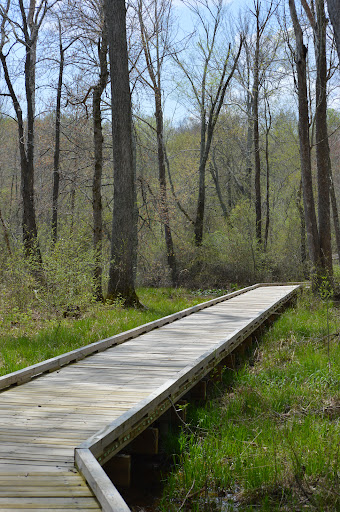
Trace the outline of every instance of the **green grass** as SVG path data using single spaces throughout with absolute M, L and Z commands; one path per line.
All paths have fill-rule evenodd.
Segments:
M 310 296 L 300 299 L 297 309 L 285 312 L 265 335 L 250 361 L 226 378 L 233 384 L 203 407 L 191 411 L 190 430 L 184 428 L 180 436 L 175 469 L 167 481 L 159 508 L 161 512 L 184 511 L 223 511 L 227 510 L 296 511 L 303 510 L 340 511 L 340 345 L 338 336 L 331 337 L 328 357 L 327 309 L 325 304 Z M 339 332 L 340 323 L 338 310 L 331 306 L 329 313 L 329 333 Z
M 213 295 L 201 293 L 195 294 L 183 289 L 144 289 L 138 289 L 138 294 L 142 302 L 148 309 L 140 310 L 123 308 L 118 304 L 109 305 L 93 304 L 85 311 L 81 313 L 81 319 L 65 318 L 61 315 L 49 318 L 46 313 L 35 310 L 25 310 L 13 309 L 9 312 L 0 314 L 0 326 L 1 330 L 0 343 L 0 375 L 6 374 L 55 356 L 133 328 L 137 326 L 176 312 L 209 299 Z

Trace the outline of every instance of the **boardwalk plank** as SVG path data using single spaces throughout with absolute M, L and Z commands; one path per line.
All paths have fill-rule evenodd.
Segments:
M 72 510 L 82 510 L 85 508 L 98 510 L 98 504 L 94 498 L 70 497 L 47 497 L 37 498 L 33 497 L 15 498 L 8 498 L 0 497 L 0 508 L 1 512 L 5 509 L 11 509 L 9 510 L 17 509 L 22 511 L 22 509 L 37 510 L 48 508 L 52 506 L 57 510 L 68 508 Z
M 287 294 L 294 290 L 293 286 L 267 286 L 260 288 L 255 288 L 212 306 L 153 330 L 154 325 L 133 332 L 139 336 L 98 353 L 94 354 L 16 387 L 8 388 L 0 392 L 0 512 L 11 511 L 48 511 L 72 510 L 93 511 L 102 509 L 75 467 L 74 449 L 80 445 L 79 452 L 85 462 L 87 450 L 82 446 L 106 446 L 110 439 L 125 432 L 125 428 L 132 428 L 144 410 L 151 414 L 159 396 L 167 396 L 167 389 L 176 389 L 177 382 L 185 382 L 185 378 L 192 378 L 205 363 L 204 358 L 215 361 L 215 351 L 225 349 L 237 333 L 256 324 L 258 318 Z M 0 386 L 34 376 L 37 372 L 52 368 L 60 361 L 67 361 L 90 354 L 98 346 L 101 350 L 112 343 L 113 338 L 85 348 L 68 355 L 58 357 L 0 380 Z M 127 510 L 112 484 L 96 468 L 97 461 L 92 457 L 92 468 L 97 476 L 92 478 L 90 470 L 87 478 L 108 508 L 111 499 Z M 121 343 L 128 335 L 118 338 Z M 100 488 L 102 481 L 106 491 Z

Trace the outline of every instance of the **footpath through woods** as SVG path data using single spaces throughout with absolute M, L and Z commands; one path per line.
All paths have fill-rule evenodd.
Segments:
M 0 511 L 53 511 L 67 510 L 127 512 L 128 508 L 100 466 L 106 462 L 156 420 L 179 398 L 185 394 L 219 363 L 223 362 L 236 347 L 246 340 L 276 311 L 296 294 L 300 285 L 255 285 L 244 290 L 215 299 L 168 317 L 17 372 L 0 378 Z

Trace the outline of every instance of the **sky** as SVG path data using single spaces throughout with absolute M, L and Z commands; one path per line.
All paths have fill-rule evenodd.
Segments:
M 163 105 L 166 118 L 171 120 L 175 124 L 185 122 L 188 117 L 188 104 L 183 105 L 183 98 L 182 100 L 178 98 L 173 84 L 164 82 L 164 96 Z M 185 4 L 186 2 L 182 0 L 173 0 L 174 15 L 178 21 L 180 33 L 187 34 L 191 32 L 193 28 L 192 14 L 189 9 Z M 232 21 L 233 18 L 237 19 L 244 8 L 253 5 L 253 0 L 226 0 L 225 2 L 227 18 Z M 154 108 L 152 99 L 149 104 L 146 97 L 142 103 L 143 107 L 143 111 L 152 115 Z M 265 5 L 266 0 L 262 1 Z

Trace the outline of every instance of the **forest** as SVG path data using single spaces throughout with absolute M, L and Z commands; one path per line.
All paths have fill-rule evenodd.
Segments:
M 71 450 L 67 476 L 77 472 L 74 466 L 76 436 L 58 437 L 68 422 L 75 432 L 101 420 L 104 411 L 125 421 L 125 415 L 156 396 L 140 369 L 150 363 L 151 373 L 167 375 L 170 392 L 175 373 L 182 386 L 173 401 L 162 386 L 156 412 L 140 414 L 140 423 L 132 423 L 132 437 L 165 412 L 165 402 L 181 421 L 178 429 L 161 432 L 159 460 L 149 463 L 162 481 L 146 510 L 161 512 L 274 511 L 339 511 L 340 322 L 339 317 L 340 275 L 340 129 L 340 0 L 21 0 L 0 0 L 0 378 L 8 387 L 2 395 L 1 437 L 3 450 L 0 500 L 18 498 L 33 511 L 35 495 L 26 485 L 28 457 L 39 463 L 38 504 L 42 511 L 41 486 L 49 506 L 59 507 L 60 489 L 54 494 L 39 482 L 52 467 L 66 471 L 66 448 Z M 165 327 L 171 315 L 212 298 L 257 283 L 305 282 L 293 304 L 284 313 L 281 302 L 260 313 L 263 326 L 253 320 L 244 326 L 242 300 L 230 314 L 215 313 L 214 323 L 203 324 L 217 340 L 215 322 L 228 333 L 224 345 L 232 341 L 217 366 L 217 348 L 204 355 L 209 371 L 184 342 L 190 328 L 177 333 L 177 342 L 166 336 L 167 356 L 156 334 L 148 352 L 129 349 L 111 364 L 103 360 L 89 370 L 84 357 L 96 350 L 98 339 L 106 347 L 118 345 L 116 333 L 127 341 L 135 328 L 144 334 L 158 317 Z M 105 445 L 98 436 L 101 465 L 130 438 L 124 430 Z M 194 384 L 204 384 L 206 395 L 201 403 L 174 403 Z M 22 390 L 27 376 L 35 378 L 39 395 L 33 407 Z M 63 377 L 63 363 L 79 361 L 82 382 Z M 127 363 L 128 399 L 122 398 L 120 357 Z M 203 347 L 201 327 L 195 324 L 191 334 L 194 348 Z M 250 301 L 249 311 L 263 309 L 263 298 Z M 23 485 L 9 472 L 10 465 L 19 466 Z M 186 351 L 197 372 L 190 382 Z M 52 432 L 49 414 L 56 419 L 56 444 Z M 83 481 L 72 492 L 90 492 Z M 46 429 L 46 441 L 32 426 Z M 108 405 L 112 389 L 118 405 Z M 130 510 L 144 510 L 137 499 Z M 75 493 L 76 509 L 83 508 Z M 134 494 L 128 486 L 126 500 Z M 162 356 L 156 366 L 157 349 Z M 15 490 L 8 488 L 14 478 Z
M 340 253 L 339 194 L 339 59 L 337 54 L 339 9 L 334 1 L 313 0 L 225 3 L 221 0 L 135 0 L 127 6 L 99 0 L 2 0 L 0 7 L 0 225 L 0 260 L 2 307 L 26 307 L 31 301 L 48 301 L 55 309 L 80 308 L 94 300 L 119 299 L 129 305 L 139 304 L 135 286 L 178 286 L 193 289 L 225 289 L 256 282 L 298 281 L 312 279 L 317 288 L 333 279 L 333 261 Z M 125 82 L 119 82 L 125 60 L 128 75 Z M 121 162 L 129 159 L 129 171 Z

